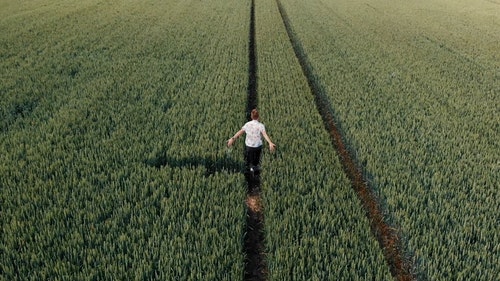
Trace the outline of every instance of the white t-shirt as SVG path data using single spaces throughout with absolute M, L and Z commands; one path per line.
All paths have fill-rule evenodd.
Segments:
M 241 128 L 245 131 L 246 134 L 245 145 L 249 147 L 258 147 L 262 146 L 263 142 L 262 141 L 262 132 L 265 132 L 265 125 L 256 120 L 252 120 L 244 124 L 245 125 Z

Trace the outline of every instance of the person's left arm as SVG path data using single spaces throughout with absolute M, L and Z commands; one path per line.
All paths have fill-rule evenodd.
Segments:
M 273 152 L 275 151 L 276 147 L 277 146 L 273 143 L 268 135 L 265 130 L 261 132 L 263 133 L 262 134 L 266 141 L 268 142 L 270 151 Z

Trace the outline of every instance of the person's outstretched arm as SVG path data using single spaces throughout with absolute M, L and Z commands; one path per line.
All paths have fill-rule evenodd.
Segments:
M 240 130 L 232 137 L 227 141 L 227 146 L 230 147 L 233 145 L 237 138 L 239 138 L 245 131 L 242 129 Z
M 275 151 L 276 145 L 272 142 L 270 138 L 267 134 L 266 131 L 263 131 L 262 134 L 267 142 L 268 142 L 270 151 L 273 152 Z

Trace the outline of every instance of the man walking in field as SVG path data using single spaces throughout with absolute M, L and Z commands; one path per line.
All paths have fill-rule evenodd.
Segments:
M 245 145 L 245 150 L 244 155 L 247 168 L 252 172 L 257 170 L 260 162 L 263 142 L 262 137 L 268 142 L 270 151 L 274 153 L 276 146 L 271 140 L 267 134 L 263 123 L 259 122 L 259 113 L 256 108 L 251 111 L 251 121 L 245 123 L 241 130 L 240 130 L 232 137 L 227 141 L 227 146 L 231 147 L 238 138 L 246 132 Z

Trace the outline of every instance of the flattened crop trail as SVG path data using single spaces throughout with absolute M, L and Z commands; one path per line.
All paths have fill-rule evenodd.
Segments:
M 322 86 L 314 76 L 311 66 L 298 38 L 293 31 L 288 17 L 284 8 L 279 0 L 276 1 L 285 27 L 297 58 L 308 81 L 309 86 L 314 96 L 318 110 L 322 117 L 325 126 L 330 135 L 342 163 L 343 168 L 350 180 L 353 188 L 356 192 L 364 207 L 371 224 L 371 228 L 381 247 L 392 274 L 396 280 L 415 280 L 416 278 L 412 272 L 414 267 L 411 263 L 409 258 L 405 257 L 402 245 L 401 240 L 395 230 L 384 220 L 383 211 L 372 189 L 368 186 L 367 182 L 363 177 L 361 170 L 357 165 L 344 143 L 342 135 L 336 124 L 333 110 Z
M 261 281 L 266 280 L 267 268 L 264 255 L 265 248 L 263 228 L 264 220 L 260 194 L 260 175 L 253 176 L 247 175 L 247 198 L 246 202 L 247 206 L 247 213 L 246 230 L 244 240 L 245 262 L 245 273 L 244 280 L 253 281 Z M 255 1 L 252 0 L 251 7 L 249 41 L 249 53 L 248 84 L 247 93 L 248 97 L 247 106 L 247 120 L 250 120 L 250 113 L 257 105 L 257 64 L 255 36 Z
M 251 120 L 250 115 L 251 111 L 257 106 L 257 63 L 255 35 L 255 2 L 256 1 L 252 0 L 251 5 L 250 23 L 249 38 L 249 43 L 248 58 L 249 62 L 248 71 L 248 83 L 247 92 L 248 96 L 247 107 L 247 120 Z

